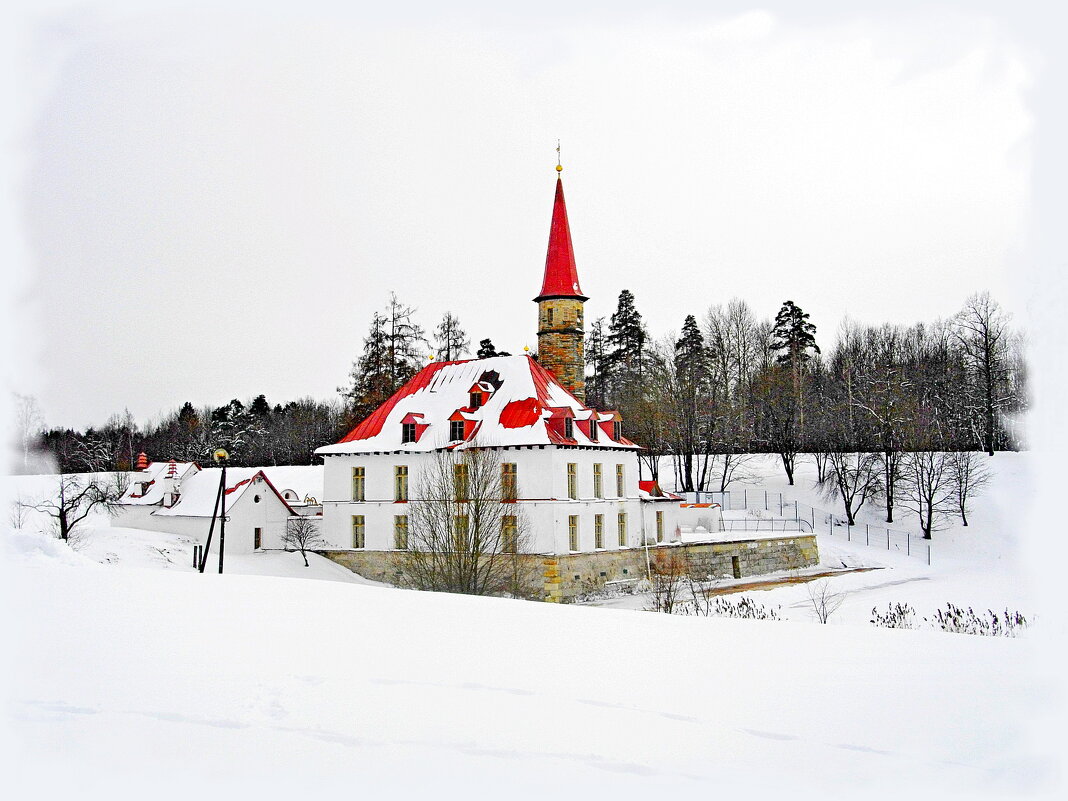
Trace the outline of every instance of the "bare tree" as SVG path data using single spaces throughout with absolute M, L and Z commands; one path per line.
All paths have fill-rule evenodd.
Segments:
M 688 584 L 688 565 L 685 556 L 675 548 L 661 549 L 654 551 L 650 566 L 651 600 L 650 611 L 672 614 L 683 600 L 682 595 Z
M 903 505 L 918 515 L 924 539 L 930 539 L 939 522 L 953 507 L 955 498 L 951 455 L 941 451 L 931 450 L 908 451 L 904 456 L 902 466 Z
M 829 617 L 841 606 L 845 599 L 845 594 L 833 590 L 828 579 L 806 583 L 807 596 L 815 614 L 821 624 L 827 624 Z
M 25 501 L 21 493 L 17 493 L 15 497 L 12 501 L 9 510 L 9 523 L 14 530 L 21 530 L 25 524 L 28 512 L 33 506 Z
M 126 474 L 117 473 L 109 476 L 102 476 L 82 474 L 65 474 L 58 477 L 55 495 L 32 504 L 31 508 L 50 516 L 60 539 L 70 543 L 77 533 L 79 526 L 93 510 L 98 509 L 113 513 L 127 486 Z
M 408 502 L 409 516 L 406 542 L 397 544 L 407 549 L 406 572 L 411 582 L 419 589 L 480 595 L 509 593 L 520 594 L 520 554 L 529 550 L 531 537 L 521 502 L 513 501 L 503 485 L 500 450 L 472 445 L 458 452 L 442 451 L 427 465 L 419 481 L 417 495 Z
M 981 409 L 983 446 L 989 455 L 993 455 L 1001 410 L 1008 400 L 1009 317 L 985 290 L 968 298 L 963 309 L 955 318 L 954 332 L 967 360 L 976 384 Z
M 979 453 L 968 451 L 958 451 L 947 454 L 951 478 L 952 492 L 957 512 L 961 517 L 963 526 L 968 526 L 967 514 L 968 502 L 973 496 L 978 494 L 987 483 L 991 476 Z
M 304 566 L 309 567 L 307 551 L 325 547 L 327 543 L 322 537 L 319 519 L 308 516 L 299 515 L 288 520 L 286 528 L 282 538 L 282 543 L 286 550 L 298 550 L 304 560 Z
M 849 525 L 856 525 L 856 515 L 865 502 L 879 493 L 880 485 L 881 462 L 876 454 L 861 452 L 836 450 L 828 453 L 827 458 L 828 470 L 821 488 L 826 498 L 840 498 Z
M 465 331 L 461 327 L 459 321 L 452 312 L 446 311 L 441 321 L 436 328 L 434 334 L 436 349 L 436 358 L 446 361 L 458 360 L 470 350 L 470 342 Z
M 36 397 L 14 393 L 15 407 L 15 422 L 18 445 L 22 453 L 22 472 L 26 472 L 29 468 L 31 451 L 38 447 L 44 430 L 44 423 Z

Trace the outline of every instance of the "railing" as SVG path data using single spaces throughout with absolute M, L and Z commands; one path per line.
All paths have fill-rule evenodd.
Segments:
M 868 546 L 902 553 L 908 556 L 925 559 L 929 566 L 932 561 L 931 542 L 908 532 L 874 524 L 849 524 L 843 516 L 802 503 L 785 499 L 781 493 L 750 489 L 736 491 L 695 493 L 695 503 L 718 503 L 725 510 L 744 510 L 757 513 L 758 517 L 739 520 L 723 520 L 724 531 L 807 531 L 822 535 L 845 538 L 847 542 L 863 543 Z M 759 517 L 760 512 L 769 512 L 769 517 Z

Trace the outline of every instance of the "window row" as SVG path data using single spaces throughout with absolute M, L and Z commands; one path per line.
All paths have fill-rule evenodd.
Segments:
M 569 515 L 568 519 L 569 551 L 580 551 L 580 515 Z M 619 547 L 624 548 L 628 546 L 628 516 L 626 512 L 621 512 L 616 515 L 617 541 Z M 594 514 L 594 549 L 605 549 L 604 514 Z
M 499 547 L 489 546 L 491 550 L 507 553 L 516 553 L 518 546 L 518 518 L 514 515 L 504 515 L 501 519 Z M 451 542 L 451 547 L 458 551 L 472 552 L 474 546 L 469 533 L 469 519 L 467 515 L 457 515 L 452 518 L 452 530 L 446 533 Z M 393 549 L 406 551 L 409 547 L 409 515 L 395 515 L 393 527 Z M 352 515 L 351 520 L 352 542 L 353 549 L 366 549 L 366 519 L 364 515 Z M 444 546 L 444 543 L 437 543 L 428 547 Z M 485 550 L 488 546 L 483 543 L 478 547 Z
M 501 463 L 500 492 L 503 501 L 513 501 L 517 499 L 517 465 L 513 463 Z M 467 501 L 469 496 L 469 474 L 468 465 L 464 463 L 456 463 L 453 472 L 453 491 L 455 500 Z M 409 500 L 409 468 L 405 465 L 396 465 L 394 469 L 394 502 L 405 502 Z M 366 468 L 362 466 L 352 467 L 351 486 L 351 500 L 357 502 L 366 502 Z
M 573 500 L 578 499 L 578 480 L 576 463 L 567 463 L 567 497 Z M 593 497 L 600 499 L 605 497 L 603 483 L 603 465 L 596 462 L 593 466 Z M 616 497 L 621 498 L 625 497 L 625 464 L 616 464 Z
M 503 501 L 515 501 L 518 497 L 518 476 L 516 463 L 502 463 L 500 477 L 500 494 Z M 461 462 L 453 466 L 453 491 L 455 500 L 467 501 L 469 497 L 469 483 L 468 464 Z M 409 468 L 405 465 L 396 465 L 394 469 L 394 502 L 405 502 L 409 500 Z M 352 467 L 351 500 L 357 502 L 366 502 L 366 468 L 362 466 Z M 567 463 L 567 497 L 573 500 L 578 499 L 578 467 L 576 463 Z M 593 498 L 605 498 L 602 464 L 596 462 L 593 466 Z M 618 463 L 615 467 L 616 490 L 615 497 L 622 498 L 626 496 L 625 465 Z

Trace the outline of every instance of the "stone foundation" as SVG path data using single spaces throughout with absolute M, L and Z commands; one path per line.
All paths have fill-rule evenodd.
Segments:
M 811 567 L 819 562 L 815 536 L 810 533 L 776 538 L 684 545 L 663 545 L 608 551 L 597 551 L 562 555 L 518 554 L 516 575 L 523 595 L 553 602 L 568 602 L 584 595 L 604 589 L 606 585 L 635 583 L 647 576 L 647 563 L 663 565 L 667 560 L 681 558 L 685 563 L 681 568 L 682 572 L 696 579 L 755 576 L 783 570 Z M 409 586 L 404 571 L 404 551 L 330 550 L 319 553 L 366 578 L 401 586 Z

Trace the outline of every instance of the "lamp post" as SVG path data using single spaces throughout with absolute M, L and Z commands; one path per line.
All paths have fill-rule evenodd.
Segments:
M 214 461 L 221 466 L 220 500 L 221 500 L 219 543 L 219 566 L 218 573 L 223 574 L 226 509 L 225 494 L 226 496 L 226 466 L 229 456 L 228 452 L 222 448 L 217 448 L 213 454 Z

